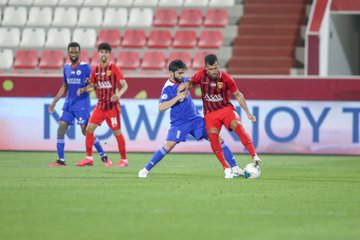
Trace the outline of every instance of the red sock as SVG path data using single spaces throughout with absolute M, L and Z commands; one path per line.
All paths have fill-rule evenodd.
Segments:
M 246 131 L 243 127 L 242 124 L 238 124 L 234 130 L 235 132 L 239 137 L 242 143 L 247 149 L 252 157 L 254 157 L 256 154 L 254 146 L 252 141 L 250 137 Z
M 118 145 L 118 149 L 122 160 L 123 159 L 127 159 L 126 153 L 125 140 L 123 136 L 123 134 L 119 134 L 121 135 L 116 136 L 116 138 Z
M 216 156 L 223 167 L 224 169 L 226 168 L 230 168 L 230 167 L 227 163 L 224 156 L 222 148 L 220 144 L 219 138 L 218 134 L 214 133 L 209 133 L 208 135 L 211 146 L 213 152 Z
M 90 156 L 88 157 L 92 156 L 92 149 L 94 142 L 94 135 L 95 134 L 91 133 L 86 132 L 86 142 L 85 140 L 86 146 L 86 156 Z

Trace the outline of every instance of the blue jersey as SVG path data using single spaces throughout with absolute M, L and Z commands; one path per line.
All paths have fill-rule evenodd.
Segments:
M 195 106 L 190 94 L 188 94 L 188 97 L 178 102 L 171 107 L 170 114 L 171 125 L 178 126 L 186 123 L 190 123 L 194 120 L 200 117 L 201 119 L 201 116 L 198 110 Z M 163 87 L 159 101 L 160 103 L 171 100 L 177 95 L 177 91 L 179 84 L 174 82 L 170 80 L 167 80 Z M 183 81 L 184 82 L 188 80 L 188 78 L 184 78 Z
M 86 79 L 90 77 L 91 72 L 91 68 L 88 64 L 84 62 L 80 62 L 80 63 L 74 70 L 71 66 L 71 63 L 66 64 L 63 69 L 63 77 L 64 83 L 67 83 L 68 87 L 68 91 L 66 99 L 62 110 L 69 111 L 76 111 L 81 110 L 90 111 L 90 94 L 87 92 L 81 93 L 79 97 L 77 94 L 77 89 L 87 86 Z

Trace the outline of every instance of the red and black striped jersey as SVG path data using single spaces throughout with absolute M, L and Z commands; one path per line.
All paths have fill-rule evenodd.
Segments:
M 115 63 L 110 62 L 107 66 L 103 68 L 99 64 L 92 68 L 91 77 L 90 76 L 91 82 L 95 85 L 95 89 L 98 100 L 97 107 L 101 109 L 106 110 L 113 109 L 115 106 L 120 112 L 120 101 L 115 102 L 111 102 L 110 99 L 116 92 L 116 89 L 120 87 L 120 80 L 125 79 L 119 67 L 114 64 Z
M 233 78 L 226 73 L 220 70 L 220 73 L 217 79 L 213 79 L 207 75 L 206 70 L 207 69 L 203 69 L 194 74 L 191 79 L 191 82 L 195 84 L 200 84 L 201 89 L 202 93 L 203 107 L 204 115 L 211 112 L 230 106 L 230 107 L 234 108 L 230 100 L 230 93 L 235 93 L 238 89 L 235 82 Z

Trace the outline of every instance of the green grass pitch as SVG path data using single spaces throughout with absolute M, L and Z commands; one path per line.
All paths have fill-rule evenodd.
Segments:
M 141 239 L 244 239 L 249 240 L 256 239 L 277 240 L 281 239 L 317 240 L 360 239 L 360 156 L 316 156 L 294 155 L 262 155 L 262 176 L 258 179 L 224 179 L 223 172 L 215 157 L 209 154 L 170 154 L 150 173 L 148 179 L 138 179 L 137 173 L 147 162 L 151 154 L 129 154 L 129 168 L 105 168 L 97 157 L 94 167 L 77 167 L 73 164 L 83 157 L 84 153 L 66 153 L 68 166 L 64 168 L 48 168 L 47 164 L 56 158 L 56 153 L 28 152 L 0 152 L 0 239 L 9 240 L 30 240 L 34 239 L 58 240 Z M 237 155 L 236 158 L 242 167 L 251 160 L 247 155 Z M 111 152 L 110 156 L 114 162 L 119 159 L 117 154 Z

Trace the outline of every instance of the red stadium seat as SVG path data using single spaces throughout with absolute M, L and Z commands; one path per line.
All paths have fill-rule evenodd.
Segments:
M 180 27 L 199 27 L 202 25 L 203 21 L 202 10 L 200 9 L 183 9 L 180 15 L 179 24 Z
M 163 52 L 157 51 L 153 51 L 155 52 L 145 52 L 142 60 L 141 67 L 144 70 L 162 70 L 165 66 L 165 56 Z
M 16 69 L 32 69 L 37 67 L 39 59 L 38 58 L 38 54 L 36 50 L 18 50 L 16 53 L 15 57 L 15 61 L 13 67 Z
M 192 69 L 197 70 L 203 68 L 205 65 L 204 60 L 205 56 L 212 53 L 213 52 L 196 52 L 194 56 L 194 57 L 192 65 Z
M 191 54 L 189 52 L 183 51 L 174 51 L 169 54 L 168 63 L 168 64 L 172 61 L 176 59 L 182 60 L 188 68 L 190 67 L 191 63 Z
M 99 59 L 98 52 L 96 49 L 93 53 L 91 60 L 91 64 L 90 62 L 91 67 L 96 66 L 98 63 L 99 65 L 100 60 Z M 113 51 L 110 54 L 110 60 L 111 62 L 115 62 L 115 57 Z
M 97 46 L 102 42 L 106 42 L 110 44 L 112 46 L 110 47 L 116 48 L 120 46 L 121 41 L 121 37 L 119 29 L 101 29 L 98 34 Z
M 122 47 L 126 48 L 142 48 L 145 46 L 146 42 L 146 35 L 144 30 L 140 29 L 127 29 L 124 34 L 123 40 L 122 43 Z
M 228 13 L 226 10 L 222 9 L 208 9 L 205 16 L 204 25 L 206 27 L 224 27 L 228 25 Z
M 118 55 L 116 65 L 125 70 L 134 70 L 138 68 L 140 64 L 140 57 L 138 52 L 134 51 L 120 51 Z
M 176 9 L 158 9 L 156 12 L 153 23 L 154 28 L 155 27 L 173 27 L 177 24 L 178 18 Z
M 222 32 L 217 30 L 205 30 L 201 32 L 199 39 L 198 47 L 201 48 L 219 48 L 221 47 L 223 43 L 223 39 Z
M 166 48 L 170 47 L 171 43 L 171 35 L 170 31 L 166 30 L 152 30 L 149 36 L 148 42 L 147 45 L 150 48 Z
M 197 39 L 196 32 L 192 30 L 180 30 L 176 31 L 174 36 L 173 47 L 176 48 L 194 48 L 196 45 Z
M 64 54 L 62 50 L 44 50 L 42 53 L 39 65 L 40 70 L 41 69 L 59 69 L 63 67 L 64 63 Z

